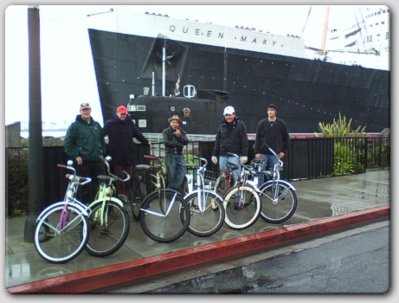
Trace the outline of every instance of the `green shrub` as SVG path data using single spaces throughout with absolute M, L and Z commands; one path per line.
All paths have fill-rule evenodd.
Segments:
M 18 216 L 27 214 L 29 209 L 28 198 L 28 192 L 29 188 L 28 179 L 28 154 L 22 150 L 20 154 L 18 151 L 14 151 L 10 152 L 9 156 L 7 176 L 8 186 L 8 199 L 7 203 L 9 216 Z
M 333 174 L 336 175 L 350 174 L 361 173 L 365 171 L 365 169 L 359 160 L 362 158 L 361 151 L 357 146 L 357 145 L 350 141 L 334 141 L 334 155 Z M 325 137 L 335 138 L 356 137 L 364 136 L 365 132 L 366 126 L 359 126 L 355 129 L 352 128 L 352 119 L 347 120 L 347 118 L 339 113 L 338 119 L 333 118 L 333 123 L 329 124 L 323 122 L 319 122 L 319 130 L 323 135 Z

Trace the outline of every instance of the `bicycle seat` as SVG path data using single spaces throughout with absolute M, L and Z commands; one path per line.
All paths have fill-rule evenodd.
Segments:
M 197 169 L 199 166 L 195 164 L 191 163 L 188 163 L 184 165 L 187 169 Z
M 99 175 L 98 174 L 97 179 L 107 181 L 115 178 L 112 177 L 107 175 Z
M 151 167 L 149 166 L 151 165 L 143 164 L 139 164 L 135 166 L 135 170 L 138 171 L 149 171 Z

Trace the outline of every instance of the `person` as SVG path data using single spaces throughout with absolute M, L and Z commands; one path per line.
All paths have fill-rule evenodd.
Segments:
M 76 116 L 75 121 L 68 127 L 64 141 L 64 150 L 68 156 L 73 160 L 76 168 L 77 175 L 92 178 L 92 182 L 80 188 L 79 189 L 79 196 L 82 201 L 88 203 L 94 200 L 96 192 L 98 188 L 97 176 L 105 173 L 103 158 L 105 149 L 103 130 L 100 124 L 91 117 L 91 108 L 89 103 L 82 103 L 80 106 L 80 114 Z
M 116 113 L 111 119 L 107 120 L 104 126 L 104 136 L 108 136 L 107 155 L 112 156 L 112 162 L 113 173 L 122 179 L 125 177 L 123 171 L 126 171 L 131 177 L 134 169 L 134 144 L 133 139 L 135 138 L 144 145 L 148 145 L 149 143 L 139 129 L 128 115 L 128 111 L 126 107 L 122 105 L 117 107 Z M 128 197 L 129 191 L 129 182 L 116 181 L 117 192 Z
M 248 140 L 246 127 L 244 122 L 240 119 L 238 117 L 233 106 L 226 106 L 223 112 L 224 120 L 219 126 L 217 132 L 211 160 L 216 165 L 219 161 L 219 166 L 220 170 L 227 170 L 226 163 L 230 162 L 234 163 L 240 167 L 240 163 L 245 164 L 248 159 Z M 234 182 L 238 180 L 240 175 L 240 170 L 239 169 L 232 171 L 232 181 Z M 225 155 L 228 153 L 233 153 L 238 155 L 239 159 L 233 156 Z
M 266 169 L 273 170 L 274 166 L 278 161 L 273 154 L 269 151 L 268 147 L 274 150 L 280 159 L 282 159 L 287 155 L 289 144 L 289 135 L 285 121 L 277 117 L 277 107 L 273 104 L 267 105 L 267 117 L 259 121 L 257 128 L 254 149 L 256 159 L 264 160 L 266 163 Z M 259 178 L 259 181 L 261 185 L 264 178 Z
M 188 144 L 188 140 L 185 131 L 181 127 L 181 121 L 178 115 L 174 115 L 168 119 L 169 127 L 162 131 L 163 141 L 165 148 L 165 154 L 166 168 L 168 176 L 168 187 L 179 191 L 181 186 L 183 182 L 186 171 L 184 157 L 182 154 L 183 146 Z

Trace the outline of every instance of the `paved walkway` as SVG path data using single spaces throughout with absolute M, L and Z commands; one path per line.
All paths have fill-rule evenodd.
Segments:
M 198 262 L 198 257 L 200 252 L 204 262 L 209 261 L 205 255 L 212 253 L 217 258 L 235 257 L 224 253 L 228 247 L 239 247 L 243 243 L 251 243 L 252 250 L 242 251 L 242 253 L 253 253 L 260 249 L 268 249 L 258 243 L 278 234 L 278 242 L 282 245 L 292 242 L 296 236 L 299 240 L 323 236 L 322 230 L 330 233 L 339 228 L 344 229 L 346 223 L 349 229 L 352 225 L 366 224 L 374 219 L 385 219 L 389 216 L 390 192 L 390 170 L 377 170 L 358 175 L 326 178 L 294 182 L 298 196 L 298 207 L 294 216 L 283 224 L 271 225 L 260 219 L 252 227 L 239 231 L 233 230 L 225 225 L 215 234 L 206 238 L 199 238 L 187 232 L 179 239 L 171 243 L 158 243 L 148 238 L 142 231 L 138 222 L 132 222 L 129 236 L 123 247 L 112 255 L 104 258 L 96 258 L 84 251 L 76 258 L 64 264 L 51 264 L 41 258 L 36 252 L 33 243 L 24 242 L 24 228 L 25 218 L 6 218 L 5 286 L 11 293 L 28 292 L 59 292 L 61 289 L 50 289 L 50 284 L 63 283 L 73 280 L 75 284 L 83 285 L 83 278 L 88 276 L 92 278 L 102 270 L 101 275 L 110 274 L 129 268 L 139 275 L 138 266 L 144 267 L 152 265 L 158 267 L 164 262 L 171 262 L 171 257 L 192 256 L 186 262 Z M 114 285 L 128 281 L 129 277 L 120 277 Z M 76 288 L 64 288 L 66 292 L 81 292 Z M 97 286 L 91 286 L 83 289 L 87 291 L 94 291 Z M 284 243 L 284 233 L 289 233 L 289 240 Z M 163 272 L 158 268 L 152 272 L 157 275 Z M 183 269 L 188 268 L 191 264 L 184 264 Z

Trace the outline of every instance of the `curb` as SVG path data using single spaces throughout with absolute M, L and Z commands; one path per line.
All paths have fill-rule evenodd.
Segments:
M 323 219 L 281 228 L 256 234 L 177 251 L 127 262 L 84 271 L 44 280 L 29 283 L 7 288 L 8 293 L 14 294 L 41 293 L 101 293 L 101 290 L 139 281 L 164 274 L 168 274 L 198 266 L 227 260 L 295 243 L 320 237 L 379 221 L 390 219 L 390 208 L 389 205 Z

